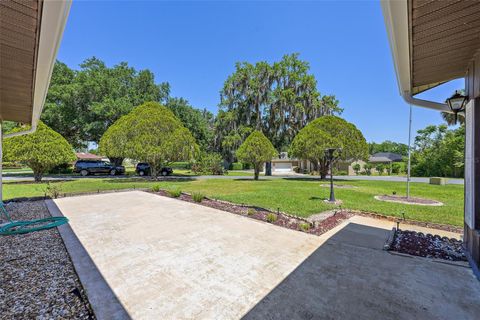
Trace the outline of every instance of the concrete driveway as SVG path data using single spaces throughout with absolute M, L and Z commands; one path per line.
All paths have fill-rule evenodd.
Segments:
M 66 198 L 55 200 L 56 205 L 70 220 L 70 226 L 107 283 L 130 316 L 136 319 L 237 319 L 241 317 L 285 278 L 321 244 L 320 238 L 217 210 L 143 192 L 123 192 L 117 193 Z M 97 306 L 91 301 L 94 308 L 104 308 L 102 301 Z
M 59 228 L 90 301 L 99 319 L 255 319 L 475 319 L 480 313 L 480 283 L 467 265 L 394 254 L 381 250 L 393 223 L 380 220 L 355 216 L 319 237 L 293 231 L 218 210 L 142 192 L 122 192 L 118 193 L 56 199 L 55 204 L 70 220 L 70 224 Z M 68 228 L 73 230 L 79 242 L 70 242 Z

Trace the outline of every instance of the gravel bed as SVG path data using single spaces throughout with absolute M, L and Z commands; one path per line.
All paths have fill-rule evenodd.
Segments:
M 438 235 L 426 234 L 419 232 L 412 231 L 396 230 L 394 241 L 390 249 L 397 252 L 404 253 L 417 256 L 455 261 L 467 261 L 467 260 L 462 247 L 462 241 L 453 238 L 451 239 L 447 237 L 441 237 Z
M 337 212 L 330 217 L 318 222 L 313 223 L 305 219 L 299 218 L 280 212 L 275 212 L 259 207 L 234 204 L 229 202 L 205 198 L 201 202 L 197 204 L 221 210 L 240 215 L 250 218 L 267 222 L 279 226 L 312 234 L 318 235 L 322 234 L 338 225 L 343 221 L 353 216 L 354 215 L 346 211 L 341 211 Z M 182 193 L 177 199 L 184 201 L 195 203 L 190 194 Z M 170 197 L 170 196 L 165 190 L 161 190 L 158 192 L 153 192 L 158 195 Z M 272 222 L 267 219 L 273 214 L 276 220 Z
M 22 235 L 0 236 L 0 319 L 95 319 L 93 313 L 63 242 L 56 228 Z M 13 220 L 25 220 L 43 218 L 50 216 L 48 209 L 43 201 L 30 201 L 26 202 L 13 202 L 6 205 L 7 209 Z M 1 224 L 7 221 L 0 221 Z

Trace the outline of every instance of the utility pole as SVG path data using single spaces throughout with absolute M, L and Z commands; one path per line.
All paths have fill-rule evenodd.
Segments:
M 409 124 L 408 143 L 408 155 L 407 174 L 407 199 L 411 198 L 410 197 L 410 184 L 411 164 L 411 137 L 412 117 L 412 106 L 410 103 L 409 118 Z

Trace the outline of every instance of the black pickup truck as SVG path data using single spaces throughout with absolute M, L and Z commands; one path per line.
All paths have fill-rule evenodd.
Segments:
M 150 175 L 151 173 L 150 169 L 150 165 L 147 163 L 138 163 L 136 166 L 136 173 L 141 176 Z M 164 167 L 160 170 L 160 174 L 163 176 L 167 176 L 172 174 L 173 173 L 173 169 L 169 167 Z

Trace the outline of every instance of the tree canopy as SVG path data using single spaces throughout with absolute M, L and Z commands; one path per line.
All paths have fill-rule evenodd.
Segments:
M 412 154 L 412 175 L 421 176 L 463 177 L 464 173 L 464 156 L 465 134 L 465 126 L 463 125 L 454 130 L 448 130 L 447 125 L 430 125 L 425 128 L 417 131 L 417 135 L 415 138 L 414 150 Z
M 240 146 L 236 153 L 239 160 L 246 163 L 251 163 L 254 168 L 254 179 L 258 180 L 260 170 L 264 163 L 270 161 L 274 157 L 278 155 L 278 153 L 272 144 L 264 134 L 260 130 L 255 130 L 250 134 Z
M 124 61 L 112 67 L 107 67 L 104 62 L 92 56 L 82 63 L 79 70 L 74 70 L 58 60 L 54 68 L 42 118 L 45 123 L 61 134 L 76 148 L 84 147 L 88 141 L 98 142 L 100 138 L 110 125 L 122 116 L 128 113 L 136 106 L 148 101 L 165 102 L 169 94 L 169 83 L 155 84 L 153 72 L 146 70 L 138 71 L 131 67 Z
M 172 111 L 156 102 L 149 102 L 135 108 L 128 114 L 122 117 L 118 120 L 105 132 L 100 141 L 100 151 L 109 157 L 116 158 L 124 158 L 126 157 L 149 163 L 151 168 L 151 175 L 155 177 L 162 167 L 167 165 L 171 162 L 178 161 L 190 161 L 198 151 L 198 147 L 193 136 L 188 129 L 184 127 L 180 121 L 176 118 Z
M 75 161 L 76 157 L 72 147 L 60 134 L 56 132 L 40 121 L 36 131 L 29 134 L 4 139 L 3 152 L 4 161 L 20 162 L 25 164 L 33 170 L 35 181 L 41 181 L 43 175 L 51 169 L 58 165 Z M 18 132 L 28 130 L 30 126 L 16 127 L 8 133 Z
M 326 177 L 330 163 L 325 156 L 325 149 L 332 148 L 341 148 L 342 150 L 337 156 L 342 159 L 348 160 L 368 159 L 368 146 L 364 137 L 360 130 L 357 129 L 355 125 L 335 116 L 324 116 L 313 121 L 302 129 L 294 139 L 290 148 L 290 153 L 294 156 L 301 158 L 310 160 L 318 170 L 322 178 Z
M 310 68 L 308 62 L 300 60 L 297 53 L 283 56 L 281 61 L 270 64 L 263 61 L 252 64 L 247 62 L 237 63 L 235 72 L 227 78 L 221 91 L 220 111 L 216 123 L 216 145 L 228 160 L 233 154 L 232 149 L 236 148 L 252 130 L 262 131 L 279 151 L 287 148 L 298 131 L 311 121 L 323 115 L 339 114 L 343 111 L 338 105 L 338 100 L 333 96 L 323 96 L 318 92 L 315 77 L 308 72 Z
M 371 142 L 367 145 L 369 145 L 369 152 L 370 154 L 374 154 L 380 152 L 390 152 L 399 154 L 403 156 L 408 156 L 408 145 L 401 143 L 395 142 L 388 140 L 387 140 L 380 143 Z
M 200 110 L 191 106 L 186 99 L 180 98 L 169 98 L 166 105 L 173 113 L 193 135 L 202 150 L 209 151 L 213 151 L 213 142 L 214 134 L 213 129 L 214 115 L 206 109 Z

